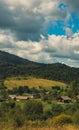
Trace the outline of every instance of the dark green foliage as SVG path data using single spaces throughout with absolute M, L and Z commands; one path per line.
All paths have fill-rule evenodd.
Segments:
M 37 89 L 33 87 L 33 88 L 30 89 L 30 91 L 32 94 L 37 96 L 40 97 L 39 93 L 39 89 L 38 91 Z
M 17 109 L 16 110 L 14 113 L 14 117 L 13 118 L 14 122 L 14 126 L 17 127 L 22 127 L 23 123 L 24 125 L 25 118 L 24 117 L 26 116 L 23 115 L 21 110 L 19 109 L 21 108 Z
M 0 102 L 2 101 L 6 101 L 4 100 L 8 99 L 8 93 L 7 89 L 4 85 L 3 81 L 4 80 L 0 81 Z
M 7 77 L 14 76 L 19 76 L 17 75 L 25 76 L 29 76 L 29 75 L 42 78 L 56 80 L 65 82 L 69 83 L 73 80 L 77 79 L 79 76 L 79 70 L 78 68 L 74 68 L 67 66 L 63 64 L 58 63 L 52 64 L 43 64 L 37 63 L 23 59 L 11 54 L 0 51 L 0 79 L 3 79 Z
M 63 107 L 59 104 L 53 104 L 52 107 L 52 116 L 56 116 L 59 115 L 64 112 L 64 111 Z
M 48 110 L 46 110 L 43 114 L 42 118 L 43 120 L 47 120 L 48 118 L 52 118 L 52 112 L 49 108 Z
M 53 91 L 54 90 L 56 90 L 60 91 L 61 89 L 61 87 L 59 86 L 52 86 Z
M 77 107 L 75 103 L 73 104 L 66 104 L 64 108 L 64 112 L 67 114 L 68 114 L 72 115 L 76 110 L 77 112 Z
M 28 86 L 19 86 L 17 89 L 16 87 L 11 90 L 8 90 L 9 94 L 14 94 L 21 95 L 25 93 L 30 93 L 31 91 Z
M 72 121 L 72 117 L 68 115 L 64 114 L 60 114 L 60 115 L 54 118 L 54 125 L 58 126 L 62 126 L 66 124 L 70 124 L 74 121 Z
M 73 80 L 70 85 L 71 87 L 72 92 L 73 96 L 74 97 L 78 95 L 79 93 L 79 81 L 77 80 Z
M 11 112 L 9 117 L 9 111 L 14 110 L 16 106 L 17 105 L 13 102 L 1 102 L 0 107 L 0 121 L 5 121 L 6 120 L 7 122 L 8 118 L 9 118 L 13 116 L 14 115 L 14 111 L 12 114 Z
M 79 125 L 79 110 L 75 111 L 75 112 L 73 116 L 73 121 L 75 125 Z
M 27 118 L 33 120 L 40 119 L 43 113 L 43 106 L 41 102 L 35 101 L 27 101 L 24 108 L 24 112 Z
M 0 51 L 0 62 L 4 63 L 17 64 L 15 65 L 20 64 L 24 64 L 29 62 L 29 61 L 21 58 L 12 54 L 6 53 L 8 52 Z

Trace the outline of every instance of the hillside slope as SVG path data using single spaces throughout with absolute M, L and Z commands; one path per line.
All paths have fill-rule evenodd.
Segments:
M 13 76 L 32 76 L 45 79 L 49 79 L 65 82 L 69 83 L 70 82 L 75 79 L 78 79 L 79 77 L 79 68 L 76 68 L 70 67 L 66 65 L 58 63 L 50 64 L 42 64 L 34 62 L 24 59 L 21 58 L 12 54 L 10 54 L 6 52 L 0 51 L 0 79 Z
M 31 62 L 25 59 L 23 59 L 19 57 L 12 54 L 7 53 L 9 52 L 0 51 L 0 62 L 4 63 L 2 62 L 6 63 L 15 64 L 24 64 L 29 62 Z

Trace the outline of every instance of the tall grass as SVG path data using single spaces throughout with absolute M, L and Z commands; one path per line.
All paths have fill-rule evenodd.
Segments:
M 0 126 L 0 130 L 75 130 L 79 130 L 79 128 L 78 128 L 75 126 L 62 126 L 64 127 L 59 127 L 55 128 L 51 127 L 48 127 L 44 128 L 46 127 L 40 128 L 41 127 L 31 128 L 27 127 L 17 128 L 12 127 L 8 128 L 4 128 L 2 129 Z
M 10 122 L 2 122 L 4 123 L 0 122 L 0 130 L 79 130 L 79 126 L 73 125 L 74 124 L 69 125 L 71 124 L 68 125 L 68 124 L 60 126 L 48 125 L 50 126 L 46 125 L 48 126 L 41 126 L 35 125 L 37 126 L 32 126 L 31 122 L 32 124 L 33 122 L 32 121 L 28 122 L 25 122 L 23 126 L 21 127 L 16 127 L 18 126 L 14 125 L 14 122 L 10 120 L 8 121 Z M 28 125 L 28 123 L 29 123 L 29 124 Z M 50 123 L 49 122 L 49 124 L 50 124 Z

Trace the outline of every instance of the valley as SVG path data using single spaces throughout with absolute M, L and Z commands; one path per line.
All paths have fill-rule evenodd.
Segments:
M 21 130 L 31 130 L 39 128 L 37 129 L 41 130 L 43 129 L 50 130 L 48 129 L 55 130 L 62 130 L 62 128 L 66 130 L 70 130 L 70 127 L 72 130 L 76 130 L 78 129 L 79 119 L 79 68 L 74 68 L 61 63 L 47 64 L 38 63 L 24 59 L 21 58 L 16 56 L 15 55 L 0 51 L 0 128 L 3 130 L 12 130 L 16 129 Z M 5 126 L 2 125 L 5 123 Z

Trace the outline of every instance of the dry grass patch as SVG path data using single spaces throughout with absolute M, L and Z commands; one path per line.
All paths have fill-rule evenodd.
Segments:
M 9 89 L 11 89 L 15 87 L 23 86 L 27 86 L 31 88 L 35 87 L 38 88 L 40 87 L 38 86 L 42 86 L 46 88 L 50 88 L 52 86 L 58 86 L 65 87 L 66 85 L 66 84 L 61 82 L 50 80 L 43 79 L 31 77 L 27 78 L 19 78 L 21 79 L 15 78 L 10 78 L 5 80 L 4 82 L 5 86 Z
M 44 128 L 46 127 L 40 128 L 38 127 L 34 128 L 24 127 L 20 128 L 16 128 L 16 130 L 79 130 L 79 128 L 78 128 L 74 126 L 62 126 L 64 127 L 59 127 L 55 128 L 51 127 L 48 127 Z M 6 129 L 9 130 L 15 130 L 13 129 Z M 4 130 L 5 130 L 5 129 L 4 128 Z

